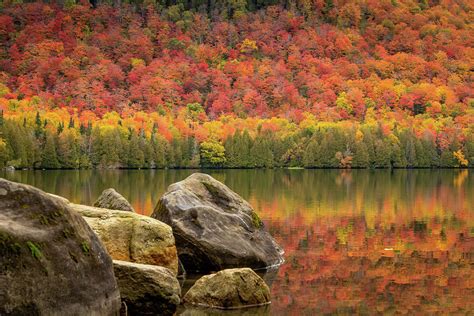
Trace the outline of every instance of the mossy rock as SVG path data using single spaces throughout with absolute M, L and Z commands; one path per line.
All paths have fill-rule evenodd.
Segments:
M 120 309 L 120 296 L 113 272 L 112 261 L 100 241 L 81 217 L 69 208 L 64 201 L 30 186 L 14 183 L 0 178 L 0 315 L 9 314 L 36 315 L 34 314 L 55 315 L 71 314 L 76 315 L 115 315 Z M 87 253 L 84 253 L 84 245 L 87 245 Z
M 262 278 L 255 273 L 252 269 L 246 268 L 228 269 L 220 271 L 214 274 L 203 276 L 189 289 L 184 298 L 185 303 L 204 307 L 224 309 L 248 308 L 270 304 L 270 290 Z
M 123 261 L 114 260 L 114 269 L 122 298 L 126 304 L 130 315 L 173 315 L 180 303 L 181 289 L 174 272 L 164 267 L 159 266 L 134 263 Z
M 120 194 L 112 188 L 110 188 L 103 191 L 97 200 L 94 204 L 95 207 L 103 208 L 107 209 L 124 211 L 131 212 L 135 212 L 135 211 L 131 204 Z

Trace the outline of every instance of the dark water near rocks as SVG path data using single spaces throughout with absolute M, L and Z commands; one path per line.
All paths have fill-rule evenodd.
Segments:
M 474 170 L 356 170 L 351 171 L 327 170 L 205 170 L 251 202 L 269 230 L 286 251 L 286 264 L 264 277 L 272 285 L 272 306 L 257 309 L 212 313 L 216 315 L 308 315 L 333 313 L 344 314 L 473 314 L 474 308 Z M 143 214 L 150 214 L 168 185 L 183 179 L 194 171 L 188 170 L 116 170 L 104 171 L 24 171 L 6 172 L 1 175 L 7 179 L 31 184 L 49 192 L 64 196 L 76 203 L 92 204 L 104 188 L 114 187 L 130 201 L 136 210 Z M 180 308 L 179 312 L 188 315 L 207 315 L 211 312 Z M 189 286 L 189 279 L 183 286 Z

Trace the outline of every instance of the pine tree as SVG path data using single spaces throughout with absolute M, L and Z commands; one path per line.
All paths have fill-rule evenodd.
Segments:
M 267 141 L 264 137 L 258 135 L 255 140 L 253 146 L 251 150 L 251 156 L 253 161 L 252 163 L 253 167 L 261 168 L 266 167 L 264 168 L 269 168 L 273 167 L 273 154 Z
M 166 155 L 168 144 L 168 143 L 165 139 L 160 136 L 158 136 L 152 135 L 152 139 L 151 139 L 153 151 L 154 163 L 157 168 L 163 168 L 167 166 Z
M 242 134 L 236 141 L 234 151 L 236 154 L 236 167 L 248 168 L 252 167 L 252 159 L 250 150 L 253 144 L 253 140 L 251 139 L 250 135 L 246 129 Z
M 61 121 L 58 125 L 57 130 L 57 134 L 59 135 L 63 132 L 64 128 L 64 125 Z
M 375 150 L 375 156 L 374 167 L 377 168 L 387 168 L 391 167 L 391 154 L 389 142 L 388 144 L 387 141 L 381 139 L 377 139 L 374 144 Z
M 389 140 L 388 141 L 390 145 L 391 159 L 390 157 L 392 167 L 397 168 L 405 168 L 406 166 L 406 160 L 405 156 L 402 152 L 402 150 L 400 146 L 400 142 L 397 136 L 393 134 L 389 136 Z
M 47 169 L 56 169 L 61 167 L 60 162 L 59 164 L 56 148 L 56 141 L 54 136 L 50 132 L 46 132 L 45 139 L 45 144 L 42 152 L 41 167 Z
M 59 136 L 57 152 L 58 152 L 58 159 L 62 167 L 62 168 L 66 168 L 71 169 L 78 168 L 80 164 L 80 158 L 73 130 L 68 129 Z
M 321 162 L 319 160 L 319 145 L 317 141 L 316 137 L 313 137 L 308 144 L 304 153 L 303 158 L 303 163 L 304 167 L 311 168 L 321 166 Z
M 37 139 L 41 138 L 44 132 L 44 129 L 42 125 L 42 121 L 39 112 L 36 113 L 35 126 L 35 135 Z
M 1 168 L 5 167 L 9 159 L 9 156 L 8 147 L 4 139 L 0 138 L 0 168 Z
M 141 148 L 140 147 L 140 143 L 139 138 L 136 133 L 133 130 L 131 133 L 129 142 L 128 159 L 127 163 L 128 167 L 133 168 L 142 168 L 144 164 L 144 154 Z
M 369 159 L 369 155 L 366 144 L 362 141 L 358 141 L 355 143 L 354 150 L 354 155 L 352 163 L 352 167 L 357 168 L 366 168 L 370 167 Z
M 74 128 L 75 124 L 73 117 L 71 115 L 69 122 L 68 128 Z

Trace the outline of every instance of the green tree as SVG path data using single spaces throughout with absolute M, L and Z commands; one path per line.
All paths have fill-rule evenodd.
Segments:
M 201 164 L 206 167 L 220 167 L 224 165 L 226 161 L 225 153 L 225 149 L 223 145 L 217 142 L 213 141 L 210 141 L 201 143 L 200 148 Z
M 313 137 L 309 142 L 303 155 L 303 165 L 304 167 L 313 168 L 321 165 L 319 153 L 319 145 L 316 137 Z
M 58 141 L 58 146 L 57 150 L 59 163 L 61 164 L 62 168 L 66 168 L 71 169 L 78 168 L 80 164 L 80 157 L 78 147 L 76 141 L 75 135 L 73 130 L 69 129 L 64 132 L 59 136 Z
M 268 141 L 265 136 L 258 135 L 255 140 L 251 150 L 251 156 L 253 160 L 253 167 L 261 168 L 265 167 L 266 168 L 273 168 L 273 153 L 271 149 Z
M 5 167 L 9 159 L 9 154 L 7 145 L 4 139 L 0 138 L 0 168 L 1 168 Z
M 162 137 L 158 135 L 153 134 L 151 140 L 151 146 L 153 150 L 153 165 L 157 168 L 163 168 L 167 166 L 166 156 L 167 148 L 169 145 L 167 141 Z
M 128 167 L 135 168 L 142 168 L 144 164 L 144 154 L 141 148 L 140 147 L 140 141 L 138 135 L 133 131 L 132 130 L 129 142 L 128 151 L 128 158 L 127 163 Z
M 61 166 L 58 160 L 55 136 L 48 131 L 47 130 L 45 137 L 45 144 L 42 152 L 41 167 L 47 169 L 56 169 L 61 167 Z

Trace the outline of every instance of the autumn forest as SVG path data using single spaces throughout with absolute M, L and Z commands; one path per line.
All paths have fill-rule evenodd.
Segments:
M 238 0 L 212 1 L 195 0 L 61 1 L 36 2 L 8 0 L 0 2 L 0 167 L 57 169 L 98 168 L 189 168 L 203 167 L 254 168 L 290 167 L 323 168 L 398 168 L 473 167 L 474 162 L 474 4 L 467 0 Z

